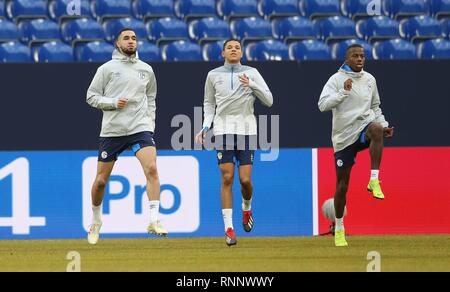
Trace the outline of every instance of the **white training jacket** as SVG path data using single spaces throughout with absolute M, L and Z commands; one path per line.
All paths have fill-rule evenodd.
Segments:
M 157 88 L 155 75 L 151 66 L 144 62 L 139 60 L 137 55 L 130 57 L 124 55 L 117 50 L 113 52 L 112 60 L 99 67 L 87 92 L 86 102 L 93 107 L 103 111 L 102 127 L 100 137 L 115 137 L 128 136 L 140 132 L 148 131 L 154 132 L 155 126 L 156 98 Z M 117 107 L 118 100 L 123 97 L 128 98 L 128 102 L 125 108 L 119 110 Z
M 357 141 L 362 130 L 371 122 L 378 122 L 384 127 L 388 127 L 388 123 L 385 119 L 380 108 L 380 99 L 375 78 L 369 73 L 364 71 L 358 72 L 353 72 L 348 65 L 344 65 L 342 68 L 328 80 L 321 94 L 318 105 L 321 112 L 332 111 L 333 115 L 332 140 L 335 153 L 340 151 L 351 145 Z M 344 82 L 350 78 L 353 80 L 352 90 L 348 91 L 344 90 Z
M 239 64 L 233 65 L 226 63 L 224 65 L 209 72 L 205 84 L 204 109 L 204 119 L 203 128 L 211 128 L 211 124 L 214 123 L 214 127 L 213 131 L 214 135 L 224 135 L 228 134 L 245 135 L 257 135 L 257 125 L 256 118 L 254 114 L 254 102 L 257 97 L 267 108 L 273 105 L 273 96 L 263 78 L 260 74 L 257 69 Z M 244 74 L 250 79 L 249 87 L 244 87 L 238 77 Z

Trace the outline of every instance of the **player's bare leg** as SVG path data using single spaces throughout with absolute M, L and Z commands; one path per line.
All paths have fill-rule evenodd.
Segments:
M 233 163 L 226 163 L 220 164 L 221 178 L 221 192 L 222 212 L 225 228 L 226 237 L 226 241 L 227 245 L 231 246 L 236 244 L 236 239 L 232 219 L 232 188 L 234 181 L 234 175 L 235 167 Z
M 156 147 L 145 147 L 141 149 L 136 153 L 137 160 L 139 160 L 143 169 L 147 182 L 146 186 L 148 199 L 151 201 L 155 200 L 160 201 L 160 184 L 159 177 L 157 169 L 156 156 Z
M 221 195 L 222 209 L 231 209 L 232 207 L 232 189 L 234 181 L 234 175 L 235 167 L 233 163 L 223 163 L 225 164 L 220 164 L 221 178 Z
M 383 131 L 383 127 L 381 124 L 377 123 L 371 123 L 366 132 L 367 137 L 370 142 L 371 169 L 375 170 L 379 170 L 382 158 L 382 153 L 384 145 Z
M 141 149 L 136 153 L 137 160 L 139 160 L 143 169 L 146 179 L 146 184 L 147 196 L 149 200 L 150 204 L 150 223 L 148 228 L 148 232 L 154 234 L 164 236 L 168 234 L 167 230 L 163 228 L 159 220 L 158 220 L 160 201 L 160 183 L 157 169 L 156 158 L 156 147 L 145 147 Z
M 371 123 L 366 132 L 366 135 L 370 143 L 371 169 L 371 179 L 368 186 L 368 191 L 371 192 L 376 199 L 384 199 L 384 195 L 381 189 L 379 179 L 378 180 L 380 166 L 382 158 L 382 153 L 384 145 L 384 129 L 382 125 L 378 123 Z
M 109 179 L 115 163 L 114 161 L 110 162 L 101 162 L 99 161 L 97 165 L 97 172 L 95 180 L 93 185 L 92 188 L 91 195 L 92 193 L 92 202 L 93 206 L 100 206 L 102 203 L 104 196 L 104 191 L 107 183 Z
M 246 232 L 250 232 L 254 226 L 254 222 L 252 214 L 251 206 L 253 194 L 253 187 L 251 178 L 252 174 L 252 165 L 244 165 L 239 167 L 239 176 L 243 201 L 242 205 L 243 217 L 243 227 Z
M 239 176 L 241 188 L 242 196 L 244 200 L 251 200 L 253 195 L 253 187 L 251 178 L 252 174 L 252 165 L 244 165 L 239 167 Z
M 346 195 L 348 190 L 350 178 L 352 167 L 350 167 L 343 169 L 337 169 L 336 172 L 337 175 L 336 190 L 334 198 L 335 214 L 335 219 L 336 224 L 335 229 L 335 245 L 338 246 L 348 246 L 348 245 L 345 239 L 345 230 L 343 222 L 346 203 Z
M 102 212 L 102 206 L 101 206 L 104 196 L 104 191 L 107 183 L 109 179 L 115 163 L 114 161 L 110 162 L 101 162 L 99 161 L 97 165 L 97 172 L 95 180 L 91 190 L 93 210 L 93 218 L 92 223 L 89 229 L 88 238 L 88 242 L 93 245 L 97 243 L 99 238 L 99 235 L 102 224 L 101 216 Z
M 348 167 L 350 168 L 341 169 L 337 169 L 336 171 L 337 177 L 336 187 L 336 191 L 334 196 L 335 214 L 337 218 L 343 218 L 345 208 L 346 204 L 346 195 L 348 190 L 350 178 L 352 167 Z

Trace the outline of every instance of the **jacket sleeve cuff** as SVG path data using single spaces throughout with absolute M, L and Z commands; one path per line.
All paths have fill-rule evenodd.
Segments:
M 256 89 L 258 88 L 258 84 L 252 80 L 250 79 L 249 78 L 249 83 L 248 87 L 251 89 Z
M 341 94 L 345 96 L 348 96 L 351 92 L 352 91 L 348 91 L 344 89 L 342 89 L 338 92 Z

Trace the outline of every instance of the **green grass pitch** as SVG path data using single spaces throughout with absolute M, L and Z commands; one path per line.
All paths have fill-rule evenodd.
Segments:
M 101 239 L 97 246 L 90 246 L 85 240 L 21 241 L 0 240 L 0 271 L 46 271 L 65 272 L 70 261 L 66 255 L 73 250 L 80 254 L 81 271 L 145 271 L 240 272 L 248 271 L 259 272 L 308 271 L 356 271 L 365 272 L 370 261 L 366 258 L 369 252 L 375 251 L 380 254 L 382 271 L 450 271 L 450 235 L 437 235 L 435 236 L 351 236 L 347 238 L 350 246 L 346 248 L 336 248 L 332 237 L 239 237 L 237 246 L 227 248 L 223 238 L 151 238 L 129 239 Z

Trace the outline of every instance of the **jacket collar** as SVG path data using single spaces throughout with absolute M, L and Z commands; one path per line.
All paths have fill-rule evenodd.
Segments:
M 233 71 L 237 71 L 238 70 L 242 67 L 241 63 L 236 64 L 232 64 L 225 62 L 224 67 L 229 70 L 231 71 L 233 68 Z
M 364 75 L 365 71 L 363 70 L 360 71 L 362 72 L 354 72 L 348 64 L 345 63 L 340 67 L 339 72 L 343 73 L 351 77 L 356 78 L 360 78 Z
M 123 54 L 117 49 L 115 49 L 112 55 L 112 59 L 115 60 L 119 60 L 124 63 L 133 63 L 133 64 L 137 62 L 139 58 L 138 56 L 138 52 L 136 52 L 136 54 L 131 56 L 127 56 Z

